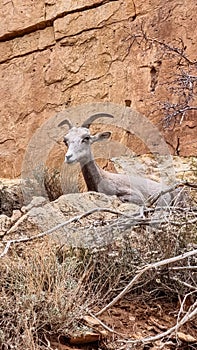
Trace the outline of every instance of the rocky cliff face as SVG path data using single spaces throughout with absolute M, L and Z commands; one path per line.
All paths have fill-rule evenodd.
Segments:
M 30 139 L 39 126 L 57 112 L 76 105 L 95 102 L 110 102 L 130 106 L 151 120 L 163 133 L 172 153 L 182 155 L 196 155 L 196 111 L 193 107 L 197 106 L 195 99 L 196 80 L 196 53 L 197 31 L 196 2 L 192 0 L 176 1 L 148 0 L 84 0 L 78 1 L 70 0 L 44 0 L 26 1 L 17 0 L 13 1 L 2 1 L 0 5 L 0 98 L 0 159 L 1 163 L 0 177 L 16 177 L 20 175 L 23 156 Z M 139 141 L 133 142 L 132 136 L 124 131 L 115 135 L 131 147 L 135 153 L 142 153 L 144 148 Z M 182 108 L 181 114 L 175 112 Z M 166 123 L 161 123 L 165 119 Z

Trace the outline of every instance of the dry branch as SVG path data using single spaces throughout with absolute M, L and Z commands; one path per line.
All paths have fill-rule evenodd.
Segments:
M 126 344 L 131 344 L 144 343 L 148 343 L 156 341 L 161 339 L 173 333 L 178 331 L 179 328 L 192 319 L 197 315 L 197 301 L 192 305 L 192 309 L 195 309 L 191 311 L 191 307 L 182 319 L 174 326 L 170 328 L 166 331 L 155 336 L 142 338 L 140 339 L 133 339 L 125 341 Z M 124 346 L 119 349 L 121 350 L 125 349 L 125 347 L 126 345 Z M 121 342 L 123 342 L 122 339 Z
M 120 215 L 127 217 L 131 217 L 130 216 L 124 213 L 114 210 L 107 208 L 95 208 L 82 214 L 76 216 L 48 230 L 38 234 L 34 236 L 28 237 L 23 237 L 19 239 L 9 240 L 10 241 L 5 241 L 6 245 L 5 249 L 4 250 L 0 255 L 0 259 L 1 258 L 6 255 L 9 249 L 12 244 L 24 243 L 39 239 L 44 237 L 44 236 L 52 234 L 52 233 L 61 228 L 70 224 L 78 221 L 88 216 L 97 212 L 108 212 L 113 214 Z
M 117 332 L 108 326 L 94 315 L 93 313 L 88 310 L 87 309 L 88 314 L 95 320 L 106 330 L 111 333 L 113 333 L 119 336 L 124 337 L 124 335 Z
M 192 285 L 180 280 L 181 279 L 175 278 L 177 277 L 172 277 L 172 281 L 173 280 L 181 284 L 190 289 L 193 289 L 196 293 L 197 291 L 197 287 L 195 287 Z
M 168 193 L 170 193 L 176 190 L 177 188 L 186 186 L 187 187 L 193 188 L 197 188 L 197 184 L 186 181 L 181 182 L 177 183 L 172 186 L 167 188 L 166 190 L 162 190 L 161 192 L 156 195 L 152 196 L 153 197 L 149 199 L 149 203 L 150 203 L 149 205 L 151 206 L 162 196 Z
M 46 231 L 40 233 L 34 236 L 28 237 L 23 237 L 19 239 L 15 239 L 1 242 L 6 245 L 3 251 L 0 255 L 0 259 L 1 258 L 6 255 L 10 248 L 14 244 L 25 243 L 42 238 L 47 235 L 49 235 L 61 228 L 70 225 L 68 224 L 79 222 L 80 220 L 97 212 L 107 212 L 123 217 L 120 219 L 113 219 L 107 227 L 103 229 L 102 234 L 106 233 L 117 228 L 119 229 L 119 231 L 128 229 L 135 226 L 163 225 L 172 224 L 172 225 L 180 227 L 184 225 L 193 224 L 197 223 L 197 212 L 196 208 L 165 207 L 147 208 L 146 206 L 143 210 L 143 218 L 141 209 L 133 214 L 128 214 L 115 210 L 107 208 L 95 208 L 82 214 L 76 216 L 64 222 L 57 225 Z M 157 197 L 152 199 L 152 204 L 162 195 L 172 191 L 178 187 L 182 186 L 186 186 L 194 188 L 197 188 L 197 184 L 186 181 L 174 185 L 164 191 L 161 191 L 157 196 Z M 187 220 L 175 221 L 170 218 L 170 214 L 177 211 L 186 212 L 193 215 L 195 217 L 189 221 L 188 217 Z M 164 211 L 165 209 L 165 214 L 160 217 L 145 217 L 145 214 L 150 214 L 156 212 L 160 212 Z
M 197 255 L 197 249 L 190 251 L 185 253 L 178 256 L 177 256 L 153 263 L 150 264 L 141 269 L 123 290 L 108 304 L 105 307 L 95 314 L 97 316 L 101 315 L 104 312 L 117 303 L 125 294 L 129 292 L 129 291 L 139 280 L 144 273 L 148 271 L 153 269 L 157 269 L 159 267 L 173 263 L 187 258 L 192 256 Z
M 131 35 L 125 40 L 131 40 L 132 38 L 132 44 L 134 40 L 140 39 L 145 40 L 145 41 L 151 43 L 149 44 L 154 44 L 158 45 L 163 48 L 166 52 L 172 52 L 176 54 L 186 61 L 188 64 L 192 65 L 196 65 L 197 63 L 197 61 L 193 61 L 187 57 L 184 53 L 185 49 L 185 46 L 182 40 L 180 39 L 181 48 L 172 46 L 164 42 L 154 38 L 150 37 L 147 36 L 142 27 L 141 28 L 142 33 L 141 34 L 137 34 Z
M 188 266 L 178 266 L 169 268 L 169 270 L 197 270 L 197 266 L 194 266 L 190 265 Z

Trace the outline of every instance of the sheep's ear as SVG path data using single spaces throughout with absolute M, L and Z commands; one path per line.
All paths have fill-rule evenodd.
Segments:
M 91 143 L 102 141 L 109 139 L 111 135 L 111 132 L 100 132 L 102 133 L 98 133 L 92 136 L 91 137 Z

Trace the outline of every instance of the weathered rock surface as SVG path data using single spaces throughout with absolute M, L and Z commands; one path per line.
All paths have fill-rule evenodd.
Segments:
M 0 181 L 0 215 L 2 214 L 6 214 L 6 215 L 11 217 L 13 213 L 13 209 L 14 210 L 20 209 L 23 204 L 23 196 L 21 188 L 21 184 L 20 180 L 9 180 L 1 179 L 4 181 Z
M 176 79 L 181 71 L 196 76 L 196 54 L 197 32 L 196 2 L 191 0 L 179 2 L 175 1 L 165 2 L 158 0 L 148 1 L 112 0 L 89 0 L 75 1 L 49 0 L 25 1 L 18 0 L 8 2 L 2 1 L 0 7 L 0 96 L 0 159 L 1 163 L 0 176 L 12 178 L 20 175 L 25 150 L 33 134 L 43 122 L 65 108 L 87 103 L 108 101 L 122 105 L 126 104 L 146 117 L 160 129 L 165 137 L 172 153 L 187 156 L 196 154 L 196 111 L 186 112 L 181 122 L 176 123 L 174 128 L 162 130 L 161 123 L 165 115 L 160 109 L 160 102 L 177 103 L 183 91 L 177 90 L 176 93 L 169 89 L 166 83 Z M 135 135 L 131 135 L 126 131 L 114 129 L 114 137 L 118 142 L 122 142 L 137 154 L 147 151 L 146 145 Z M 196 82 L 187 90 L 195 96 Z M 59 145 L 59 162 L 63 156 L 63 151 Z M 194 97 L 192 105 L 197 105 Z
M 96 208 L 106 208 L 118 211 L 123 213 L 130 214 L 139 210 L 138 206 L 131 203 L 123 203 L 115 196 L 107 196 L 101 193 L 90 192 L 65 194 L 50 203 L 46 192 L 46 197 L 33 197 L 30 203 L 23 206 L 23 199 L 24 189 L 18 180 L 2 180 L 1 187 L 4 195 L 1 199 L 2 209 L 0 217 L 0 236 L 5 237 L 6 240 L 24 237 L 30 237 L 53 228 L 72 218 L 85 213 Z M 162 179 L 166 182 L 170 181 L 175 173 L 177 181 L 188 181 L 196 183 L 196 172 L 197 162 L 196 158 L 173 157 L 172 163 L 165 159 L 160 162 L 152 157 L 143 155 L 143 156 L 131 158 L 124 157 L 113 159 L 113 167 L 119 172 L 126 171 L 148 177 L 158 181 Z M 107 236 L 104 234 L 100 234 L 102 227 L 105 229 L 106 220 L 110 219 L 115 216 L 113 213 L 103 212 L 95 212 L 89 217 L 79 220 L 75 220 L 75 225 L 70 224 L 65 226 L 60 226 L 54 231 L 53 236 L 61 242 L 77 246 L 81 245 L 85 246 L 90 245 L 107 244 L 114 236 Z M 196 200 L 196 191 L 191 191 L 190 197 Z M 78 180 L 82 187 L 80 176 Z M 57 188 L 60 188 L 58 183 Z
M 0 218 L 2 225 L 1 235 L 6 235 L 6 240 L 11 239 L 15 239 L 23 237 L 30 237 L 47 231 L 57 227 L 53 234 L 54 239 L 63 244 L 65 243 L 74 246 L 94 246 L 109 243 L 113 236 L 110 237 L 100 234 L 101 227 L 104 225 L 104 221 L 116 215 L 112 213 L 107 213 L 106 211 L 93 213 L 88 219 L 75 220 L 76 225 L 73 228 L 72 224 L 63 226 L 62 223 L 96 208 L 107 208 L 113 210 L 117 210 L 121 212 L 135 212 L 139 207 L 131 203 L 127 204 L 122 203 L 115 197 L 109 197 L 103 194 L 91 192 L 86 192 L 84 193 L 68 194 L 62 196 L 54 202 L 48 202 L 44 197 L 34 197 L 31 203 L 27 206 L 22 208 L 23 215 L 15 222 L 3 215 L 0 216 Z

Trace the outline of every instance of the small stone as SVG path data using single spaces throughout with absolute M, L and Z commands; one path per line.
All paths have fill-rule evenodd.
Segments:
M 11 218 L 4 214 L 3 214 L 1 215 L 0 216 L 0 236 L 4 236 L 7 231 L 8 231 L 11 226 Z
M 22 214 L 20 210 L 13 210 L 13 213 L 11 217 L 11 223 L 14 224 L 22 215 Z

